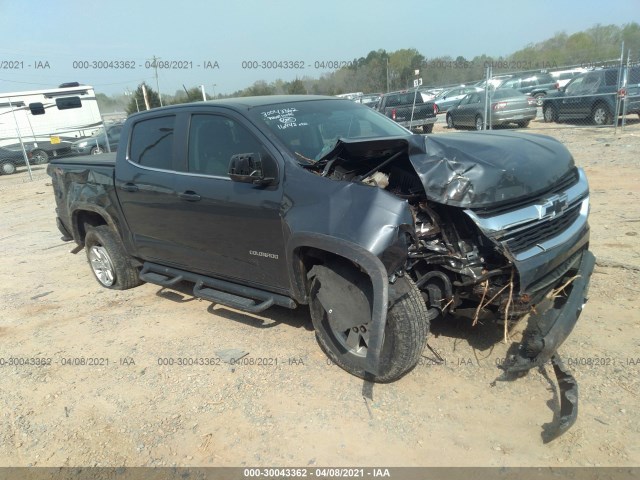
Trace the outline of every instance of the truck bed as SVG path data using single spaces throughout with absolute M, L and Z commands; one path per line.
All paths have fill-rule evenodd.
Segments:
M 55 165 L 90 166 L 94 166 L 115 167 L 116 157 L 117 153 L 113 152 L 114 153 L 106 153 L 95 155 L 83 155 L 71 157 L 62 157 L 53 159 L 48 163 Z

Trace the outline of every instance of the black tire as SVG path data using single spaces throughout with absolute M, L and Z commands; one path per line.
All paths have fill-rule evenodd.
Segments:
M 594 106 L 592 111 L 591 118 L 593 124 L 600 126 L 604 125 L 608 125 L 612 123 L 612 116 L 608 108 L 605 104 L 599 103 Z
M 475 119 L 475 128 L 478 132 L 479 131 L 483 130 L 483 119 L 479 114 Z
M 38 149 L 31 152 L 31 159 L 33 164 L 36 165 L 40 165 L 48 163 L 49 159 L 47 152 Z
M 447 114 L 446 119 L 447 124 L 447 128 L 451 129 L 455 129 L 456 128 L 452 118 L 451 114 Z
M 517 122 L 518 127 L 521 128 L 527 128 L 530 123 L 530 120 L 526 120 L 528 121 L 523 121 Z
M 105 152 L 105 150 L 103 147 L 99 146 L 95 146 L 91 148 L 90 153 L 92 155 L 100 154 Z
M 555 107 L 552 105 L 548 105 L 544 107 L 543 108 L 543 116 L 545 123 L 549 123 L 556 122 L 558 117 L 557 118 L 557 113 Z
M 366 378 L 383 383 L 394 381 L 404 375 L 416 365 L 426 344 L 430 324 L 426 305 L 419 290 L 407 276 L 401 280 L 408 282 L 408 291 L 395 302 L 388 311 L 381 357 L 379 374 L 373 377 L 365 377 L 366 350 L 358 354 L 346 347 L 344 337 L 342 341 L 337 337 L 342 333 L 335 331 L 329 322 L 328 315 L 316 295 L 320 286 L 318 278 L 312 277 L 310 292 L 310 309 L 318 343 L 330 360 L 346 371 L 360 378 Z M 367 324 L 355 328 L 366 328 Z
M 16 167 L 15 163 L 9 160 L 5 160 L 5 161 L 0 162 L 0 175 L 8 175 L 12 174 L 16 172 Z
M 541 106 L 543 105 L 544 97 L 547 95 L 544 93 L 537 93 L 539 94 L 535 94 L 534 97 L 537 106 Z
M 423 125 L 423 133 L 428 134 L 432 133 L 433 132 L 434 124 L 429 124 L 427 125 Z
M 142 283 L 138 275 L 138 270 L 132 264 L 120 240 L 112 230 L 106 225 L 88 228 L 85 240 L 85 248 L 89 264 L 96 279 L 100 285 L 106 288 L 118 290 L 126 290 L 137 286 Z

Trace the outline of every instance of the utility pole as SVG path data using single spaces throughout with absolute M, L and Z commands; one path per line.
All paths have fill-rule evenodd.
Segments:
M 386 61 L 386 93 L 390 92 L 389 91 L 389 60 L 387 56 Z
M 154 67 L 155 72 L 155 76 L 157 91 L 159 98 L 161 108 L 163 106 L 162 99 L 159 86 L 158 75 L 158 66 L 157 68 L 158 63 L 157 62 L 161 59 L 159 58 L 154 55 L 152 59 L 152 64 Z

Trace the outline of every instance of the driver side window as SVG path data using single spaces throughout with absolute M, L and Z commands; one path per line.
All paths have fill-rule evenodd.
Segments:
M 195 114 L 191 118 L 189 135 L 188 162 L 189 172 L 215 176 L 228 177 L 228 171 L 230 160 L 233 155 L 244 153 L 259 153 L 263 154 L 264 150 L 260 142 L 242 125 L 232 119 L 221 115 Z

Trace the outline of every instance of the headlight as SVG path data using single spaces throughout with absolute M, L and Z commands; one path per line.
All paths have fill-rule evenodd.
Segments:
M 79 143 L 78 142 L 77 147 L 82 148 L 86 147 L 88 145 L 88 141 L 83 141 Z

